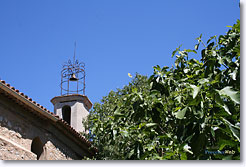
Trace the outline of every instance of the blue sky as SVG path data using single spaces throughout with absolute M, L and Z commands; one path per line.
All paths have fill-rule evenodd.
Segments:
M 77 42 L 76 56 L 79 61 L 83 61 L 86 65 L 86 94 L 93 103 L 97 102 L 110 91 L 128 84 L 132 80 L 128 76 L 128 72 L 133 75 L 137 72 L 141 74 L 150 76 L 153 71 L 152 67 L 156 65 L 165 66 L 171 66 L 175 58 L 171 58 L 171 54 L 181 43 L 183 49 L 188 48 L 193 49 L 196 42 L 195 38 L 202 34 L 204 42 L 211 36 L 224 34 L 228 30 L 227 25 L 233 25 L 240 16 L 239 0 L 135 0 L 34 0 L 0 0 L 0 78 L 26 94 L 42 105 L 53 111 L 53 107 L 49 99 L 60 95 L 60 72 L 62 68 L 62 64 L 68 60 L 73 58 L 74 42 Z

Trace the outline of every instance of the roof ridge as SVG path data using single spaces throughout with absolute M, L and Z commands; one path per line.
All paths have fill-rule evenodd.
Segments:
M 54 116 L 59 118 L 59 116 L 54 114 L 54 113 L 50 111 L 46 108 L 40 104 L 33 100 L 22 92 L 21 93 L 18 89 L 14 89 L 16 88 L 12 86 L 8 83 L 5 82 L 7 81 L 1 80 L 0 81 L 0 82 L 4 84 L 6 86 L 14 91 L 18 94 L 26 99 L 30 102 L 37 106 L 38 107 L 49 113 Z

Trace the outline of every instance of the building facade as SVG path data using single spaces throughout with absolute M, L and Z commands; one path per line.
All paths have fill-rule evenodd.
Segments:
M 8 84 L 4 81 L 0 79 L 0 159 L 3 160 L 74 160 L 80 160 L 86 157 L 91 157 L 96 154 L 97 149 L 92 147 L 90 142 L 79 133 L 85 130 L 81 123 L 88 115 L 88 111 L 92 106 L 92 104 L 86 96 L 82 95 L 72 95 L 56 97 L 51 100 L 55 108 L 55 114 L 49 111 L 26 95 Z

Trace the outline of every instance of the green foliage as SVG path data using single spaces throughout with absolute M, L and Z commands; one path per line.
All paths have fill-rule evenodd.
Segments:
M 175 67 L 170 68 L 166 66 L 162 68 L 158 65 L 154 67 L 154 74 L 148 78 L 137 74 L 130 84 L 116 91 L 111 91 L 108 96 L 102 98 L 102 104 L 96 103 L 89 116 L 89 120 L 88 125 L 91 132 L 89 136 L 99 151 L 96 157 L 98 159 L 132 159 L 147 160 L 152 159 L 163 160 L 210 159 L 240 159 L 240 20 L 224 35 L 211 37 L 205 45 L 201 40 L 202 36 L 197 38 L 198 42 L 195 46 L 195 50 L 188 49 L 180 50 L 181 46 L 176 49 L 171 56 L 176 56 Z M 201 52 L 201 60 L 189 59 L 188 54 L 197 54 L 201 42 L 204 47 Z M 212 151 L 233 150 L 235 154 L 208 154 L 205 150 Z

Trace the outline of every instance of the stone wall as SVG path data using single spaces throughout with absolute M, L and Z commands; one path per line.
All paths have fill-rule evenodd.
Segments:
M 36 160 L 37 158 L 36 154 L 32 153 L 31 151 L 27 150 L 24 148 L 9 140 L 1 136 L 0 137 L 0 159 L 3 160 Z
M 36 138 L 40 139 L 43 151 L 39 159 L 54 160 L 61 160 L 82 159 L 82 156 L 75 152 L 72 148 L 72 146 L 75 147 L 75 143 L 57 129 L 55 127 L 49 120 L 42 119 L 34 114 L 21 107 L 15 103 L 0 94 L 0 155 L 0 159 L 5 160 L 30 160 L 37 159 L 37 155 L 32 152 L 32 148 L 33 140 Z

